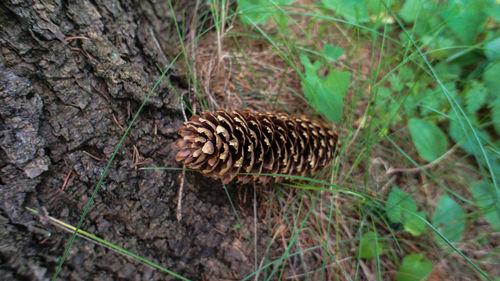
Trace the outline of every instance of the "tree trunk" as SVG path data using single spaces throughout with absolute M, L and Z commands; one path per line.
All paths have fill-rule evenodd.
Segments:
M 108 0 L 82 1 L 8 1 L 0 2 L 0 232 L 0 280 L 45 280 L 52 277 L 72 234 L 50 224 L 49 215 L 76 226 L 107 163 L 135 113 L 155 83 L 180 50 L 174 20 L 184 23 L 172 14 L 168 1 L 112 1 Z M 175 220 L 180 173 L 175 171 L 138 169 L 147 166 L 177 166 L 171 144 L 177 137 L 175 130 L 183 121 L 179 100 L 167 81 L 173 84 L 177 92 L 187 92 L 185 78 L 173 67 L 149 99 L 117 154 L 82 226 L 85 230 L 186 277 L 194 279 L 239 279 L 253 271 L 253 248 L 248 240 L 240 240 L 231 230 L 238 223 L 219 183 L 200 179 L 198 175 L 187 173 L 182 222 Z M 77 237 L 58 277 L 62 280 L 163 280 L 169 278 L 167 274 L 83 239 Z M 178 1 L 174 11 L 189 22 L 196 1 Z M 253 217 L 242 222 L 253 231 Z M 36 216 L 26 208 L 38 210 L 42 215 Z

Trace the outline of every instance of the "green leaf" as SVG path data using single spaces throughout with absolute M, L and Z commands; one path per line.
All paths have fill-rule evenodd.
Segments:
M 386 6 L 388 7 L 395 6 L 395 3 L 399 3 L 399 0 L 388 0 L 383 2 L 379 0 L 367 0 L 366 3 L 368 10 L 369 14 L 371 15 L 370 19 L 372 22 L 376 22 L 376 20 L 381 19 L 379 18 L 377 19 L 377 16 L 381 16 L 386 10 Z
M 322 53 L 325 58 L 331 61 L 336 61 L 344 52 L 344 50 L 342 48 L 331 45 L 327 43 L 324 47 Z
M 417 212 L 417 207 L 415 202 L 411 196 L 405 192 L 396 187 L 394 187 L 389 195 L 386 206 L 385 210 L 387 216 L 391 222 L 395 223 L 399 223 L 403 224 L 404 229 L 409 232 L 413 235 L 417 236 L 423 233 L 425 229 L 425 222 L 421 220 L 418 216 L 426 218 L 424 212 Z
M 475 39 L 484 26 L 483 25 L 486 19 L 486 14 L 484 11 L 485 5 L 485 1 L 479 0 L 471 1 L 451 0 L 444 8 L 442 12 L 440 13 L 444 20 L 446 25 L 450 28 L 459 39 L 462 44 L 470 45 L 474 43 Z
M 358 249 L 358 257 L 363 258 L 373 258 L 378 256 L 381 254 L 385 247 L 377 233 L 373 231 L 369 231 L 371 232 L 363 233 L 363 234 L 360 239 L 360 245 Z
M 415 201 L 411 197 L 411 196 L 397 187 L 393 187 L 387 201 L 386 208 L 386 213 L 390 221 L 397 223 L 403 223 L 405 217 L 403 214 L 404 211 L 416 212 L 417 209 Z
M 356 23 L 367 22 L 369 21 L 369 18 L 367 8 L 367 0 L 322 0 L 322 2 L 327 9 L 333 10 L 340 15 L 347 19 L 348 21 Z
M 401 67 L 398 73 L 398 75 L 402 81 L 412 81 L 415 79 L 415 75 L 412 69 L 406 65 Z
M 492 113 L 492 118 L 493 124 L 495 131 L 499 136 L 500 134 L 500 95 L 497 95 L 495 99 L 490 103 L 490 109 Z
M 238 11 L 241 13 L 240 16 L 241 19 L 244 24 L 252 25 L 253 23 L 258 24 L 265 24 L 268 20 L 274 10 L 274 6 L 267 0 L 238 0 Z
M 485 84 L 488 89 L 490 94 L 494 96 L 498 96 L 500 92 L 500 61 L 497 62 L 492 64 L 488 66 L 488 67 L 483 74 L 483 80 Z
M 495 60 L 500 59 L 500 37 L 498 37 L 490 41 L 484 45 L 484 52 L 486 56 L 490 61 L 494 61 Z
M 430 122 L 415 118 L 411 118 L 409 122 L 409 128 L 411 136 L 413 142 L 416 147 L 419 154 L 423 159 L 430 162 L 435 160 L 445 153 L 447 149 L 448 145 L 448 140 L 446 136 L 437 126 Z
M 463 233 L 465 229 L 465 223 L 464 218 L 465 214 L 458 203 L 455 202 L 452 198 L 445 194 L 440 199 L 437 205 L 431 220 L 434 226 L 447 238 L 452 242 L 458 242 L 461 240 Z
M 427 88 L 425 88 L 415 93 L 419 96 L 418 106 L 421 110 L 421 116 L 435 116 L 436 111 L 442 111 L 449 108 L 449 104 L 447 99 L 445 95 L 440 92 L 442 90 L 438 90 Z M 406 104 L 405 108 L 408 106 Z M 447 87 L 450 91 L 449 87 Z
M 498 204 L 497 196 L 493 185 L 484 181 L 477 184 L 471 186 L 472 192 L 475 199 L 478 205 L 481 209 L 488 221 L 496 231 L 500 231 L 500 208 Z
M 487 88 L 481 83 L 478 82 L 474 80 L 473 79 L 471 87 L 466 91 L 466 110 L 469 115 L 473 116 L 480 107 L 485 103 L 488 92 Z
M 432 271 L 433 267 L 432 263 L 429 260 L 425 259 L 423 255 L 419 254 L 412 254 L 406 256 L 403 260 L 402 266 L 399 269 L 396 275 L 395 279 L 399 281 L 414 281 L 425 280 L 429 275 Z
M 495 1 L 489 1 L 489 6 L 487 10 L 487 13 L 498 23 L 500 23 L 500 3 L 499 3 Z
M 399 92 L 403 89 L 404 85 L 401 80 L 401 79 L 398 75 L 392 74 L 389 79 L 391 86 L 391 88 L 395 91 Z
M 425 222 L 419 217 L 425 218 L 425 214 L 422 212 L 418 212 L 414 213 L 406 212 L 405 215 L 406 218 L 403 224 L 405 230 L 411 233 L 412 235 L 417 236 L 421 235 L 425 230 L 426 225 Z
M 255 23 L 256 24 L 266 24 L 270 16 L 274 13 L 280 9 L 275 5 L 284 6 L 292 4 L 296 0 L 279 0 L 275 1 L 265 0 L 238 0 L 238 10 L 240 14 L 241 21 L 245 24 L 251 25 Z M 286 24 L 287 20 L 288 19 L 281 14 L 277 14 L 275 18 L 278 24 Z
M 444 81 L 454 81 L 458 79 L 460 75 L 461 71 L 461 68 L 459 64 L 453 63 L 448 63 L 442 62 L 444 63 L 439 63 L 435 68 L 436 72 L 440 78 Z
M 376 90 L 378 90 L 377 95 L 377 99 L 376 101 L 377 107 L 385 105 L 388 102 L 392 100 L 392 93 L 390 89 L 382 86 L 381 86 Z
M 419 0 L 406 0 L 403 5 L 399 12 L 399 14 L 403 20 L 407 22 L 411 22 L 415 21 L 422 11 L 425 1 Z
M 327 77 L 318 77 L 317 70 L 321 68 L 321 63 L 317 60 L 313 65 L 309 60 L 306 55 L 301 54 L 300 59 L 305 69 L 301 83 L 306 98 L 311 106 L 331 120 L 337 123 L 341 120 L 343 112 L 343 99 L 347 92 L 350 81 L 350 74 L 347 72 L 341 72 L 332 69 Z
M 327 90 L 332 91 L 337 95 L 343 98 L 344 98 L 347 93 L 348 87 L 349 89 L 350 79 L 350 73 L 348 72 L 343 72 L 339 71 L 331 70 L 329 75 L 325 78 L 324 84 Z
M 464 122 L 467 133 L 465 134 L 463 130 L 458 121 L 458 119 L 454 113 L 450 113 L 450 124 L 448 132 L 452 139 L 457 143 L 459 143 L 462 148 L 468 153 L 477 155 L 481 153 L 480 148 L 472 132 Z M 489 142 L 490 139 L 487 133 L 479 129 L 475 129 L 476 133 L 482 142 Z

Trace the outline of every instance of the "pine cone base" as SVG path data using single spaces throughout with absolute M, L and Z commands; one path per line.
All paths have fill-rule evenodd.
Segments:
M 316 174 L 333 160 L 338 137 L 325 123 L 311 120 L 305 117 L 294 116 L 281 113 L 277 114 L 246 110 L 240 111 L 231 111 L 219 110 L 215 112 L 205 111 L 200 116 L 196 115 L 192 116 L 188 122 L 178 129 L 178 133 L 181 137 L 175 144 L 178 150 L 176 161 L 181 162 L 191 169 L 198 169 L 206 175 L 216 179 L 222 179 L 224 184 L 228 183 L 233 180 L 243 183 L 254 181 L 266 183 L 274 176 L 263 175 L 259 174 L 279 174 L 304 176 Z M 284 177 L 274 177 L 276 181 L 282 181 Z

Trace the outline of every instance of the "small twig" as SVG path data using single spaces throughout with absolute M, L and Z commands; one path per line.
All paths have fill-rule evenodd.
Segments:
M 134 170 L 137 170 L 138 166 L 148 163 L 149 163 L 150 159 L 142 160 L 139 152 L 136 145 L 133 145 L 133 158 L 132 160 L 134 164 Z
M 93 60 L 94 58 L 84 50 L 80 48 L 69 48 L 74 51 L 79 52 L 83 55 L 88 59 L 89 59 Z
M 149 163 L 151 162 L 151 159 L 150 158 L 146 158 L 146 159 L 142 161 L 136 162 L 136 166 L 138 167 Z
M 222 231 L 215 228 L 213 228 L 214 231 L 224 236 L 228 235 L 227 234 L 223 232 Z
M 367 279 L 368 280 L 376 280 L 376 279 L 374 274 L 370 272 L 370 270 L 363 260 L 360 260 L 359 262 L 362 269 L 365 274 L 365 276 Z
M 452 153 L 453 153 L 457 146 L 454 146 L 448 151 L 444 154 L 435 160 L 425 165 L 419 167 L 411 168 L 394 168 L 390 167 L 386 172 L 386 174 L 390 174 L 398 172 L 409 172 L 407 173 L 415 172 L 419 172 L 423 170 L 427 169 L 437 164 L 442 160 Z
M 68 41 L 78 39 L 82 39 L 91 40 L 87 37 L 83 36 L 69 36 L 71 37 L 67 37 L 63 40 Z
M 131 100 L 127 101 L 127 120 L 130 120 L 131 114 L 131 105 L 130 101 Z
M 177 212 L 176 217 L 179 222 L 182 218 L 182 201 L 184 184 L 185 180 L 185 175 L 186 167 L 184 164 L 182 170 L 180 187 L 179 188 L 178 193 Z M 181 110 L 185 121 L 187 122 L 188 120 L 185 112 L 185 108 L 183 103 L 181 101 L 182 110 Z M 181 96 L 181 99 L 183 99 L 183 97 L 185 93 L 184 92 Z
M 112 111 L 112 116 L 113 120 L 117 126 L 121 131 L 125 131 L 124 130 L 123 126 L 121 126 L 116 117 L 114 113 Z
M 94 155 L 93 155 L 90 153 L 84 150 L 81 152 L 83 153 L 95 160 L 98 161 L 104 162 L 105 160 Z
M 177 211 L 176 217 L 179 222 L 182 218 L 182 201 L 183 191 L 185 179 L 185 165 L 183 165 L 183 168 L 181 176 L 181 181 L 180 186 L 178 192 Z
M 154 125 L 154 134 L 155 138 L 157 136 L 158 128 L 159 120 L 155 120 Z
M 67 184 L 72 173 L 72 169 L 70 169 L 65 179 L 61 188 L 61 189 L 63 192 Z

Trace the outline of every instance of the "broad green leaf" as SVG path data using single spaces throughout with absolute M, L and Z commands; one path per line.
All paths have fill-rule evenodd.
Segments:
M 417 236 L 421 235 L 425 230 L 426 226 L 425 222 L 420 218 L 418 216 L 425 218 L 425 214 L 422 212 L 410 213 L 412 212 L 405 212 L 404 214 L 406 219 L 403 223 L 404 229 L 412 234 L 412 235 Z
M 340 15 L 347 19 L 348 21 L 356 23 L 367 22 L 369 21 L 369 18 L 367 8 L 367 0 L 322 0 L 322 2 L 327 9 L 333 10 Z
M 421 220 L 418 216 L 425 218 L 425 214 L 422 212 L 417 212 L 417 207 L 415 202 L 411 196 L 405 192 L 396 187 L 394 187 L 391 191 L 387 200 L 386 209 L 385 207 L 386 214 L 390 221 L 394 223 L 399 223 L 403 224 L 404 229 L 409 232 L 413 235 L 417 236 L 421 234 L 425 231 L 425 222 Z
M 495 60 L 500 59 L 500 37 L 498 37 L 490 41 L 484 45 L 484 52 L 486 56 L 490 61 L 494 61 Z
M 447 238 L 452 242 L 458 242 L 461 240 L 463 233 L 465 229 L 464 213 L 459 204 L 455 202 L 452 198 L 445 194 L 440 199 L 437 205 L 431 220 L 433 225 Z M 441 240 L 440 238 L 437 239 Z
M 489 1 L 489 8 L 488 6 L 487 13 L 498 23 L 500 23 L 500 3 L 497 1 Z
M 472 185 L 471 187 L 473 195 L 477 203 L 484 215 L 492 226 L 496 231 L 500 231 L 500 209 L 498 205 L 499 200 L 498 199 L 493 185 L 487 182 L 482 182 Z
M 241 14 L 240 13 L 240 17 L 243 23 L 249 25 L 254 24 L 266 24 L 270 16 L 280 10 L 275 5 L 284 6 L 292 4 L 296 0 L 277 0 L 273 1 L 269 0 L 238 0 L 238 10 Z M 286 24 L 287 19 L 282 15 L 277 15 L 276 19 L 279 24 Z
M 411 22 L 415 21 L 420 14 L 422 10 L 424 3 L 424 1 L 418 0 L 406 0 L 403 5 L 399 12 L 399 14 L 403 20 L 407 22 Z
M 302 64 L 306 70 L 306 74 L 308 72 L 314 72 L 320 69 L 322 65 L 320 61 L 316 61 L 315 63 L 311 63 L 311 62 L 307 56 L 308 55 L 302 54 L 301 55 L 300 53 L 299 58 Z
M 238 0 L 238 10 L 241 14 L 240 13 L 240 17 L 243 23 L 250 25 L 254 23 L 257 24 L 265 24 L 268 20 L 274 10 L 274 6 L 270 1 L 266 0 Z
M 386 208 L 386 213 L 390 221 L 397 223 L 403 223 L 406 217 L 407 211 L 412 212 L 416 212 L 417 209 L 415 201 L 411 197 L 411 196 L 397 187 L 393 187 L 387 201 Z
M 360 245 L 358 249 L 358 257 L 363 258 L 373 258 L 378 256 L 381 254 L 385 247 L 377 233 L 373 231 L 372 231 L 365 233 L 361 236 L 360 241 Z
M 496 96 L 496 97 L 490 104 L 490 109 L 492 113 L 492 117 L 493 123 L 494 128 L 497 134 L 500 135 L 500 94 Z
M 385 6 L 389 7 L 394 5 L 394 3 L 398 3 L 400 1 L 396 0 L 388 0 L 383 2 L 379 0 L 367 0 L 366 2 L 369 14 L 376 16 L 381 14 L 379 13 L 384 13 L 386 10 Z M 373 21 L 374 21 L 374 17 L 369 18 Z
M 459 123 L 457 118 L 455 114 L 451 113 L 450 116 L 450 124 L 448 132 L 451 137 L 455 142 L 460 144 L 460 145 L 467 153 L 476 154 L 480 154 L 481 152 L 479 145 L 476 140 L 472 132 L 464 122 L 467 133 L 465 134 L 462 128 Z M 479 137 L 481 141 L 489 143 L 490 139 L 487 133 L 480 129 L 476 129 L 476 133 Z
M 474 43 L 475 39 L 482 28 L 487 16 L 484 10 L 486 1 L 480 0 L 471 1 L 451 0 L 448 3 L 440 13 L 444 20 L 446 25 L 450 28 L 459 39 L 462 44 L 470 45 Z
M 301 83 L 306 98 L 311 106 L 331 120 L 337 123 L 341 120 L 343 112 L 343 99 L 347 91 L 350 81 L 350 74 L 347 72 L 342 72 L 331 70 L 327 77 L 318 77 L 317 70 L 321 67 L 321 63 L 317 60 L 313 65 L 309 60 L 306 55 L 300 55 L 300 59 L 305 69 Z
M 425 259 L 423 255 L 419 254 L 410 254 L 405 257 L 402 264 L 397 273 L 395 279 L 399 281 L 416 281 L 425 280 L 433 270 L 433 265 L 429 260 Z
M 489 65 L 483 74 L 483 80 L 491 95 L 494 96 L 498 97 L 498 96 L 500 92 L 500 61 L 497 62 L 490 65 Z
M 445 153 L 447 149 L 448 145 L 448 140 L 445 134 L 435 125 L 427 121 L 415 118 L 411 118 L 409 122 L 409 128 L 412 140 L 420 156 L 425 160 L 430 162 L 435 160 Z
M 331 45 L 327 43 L 324 47 L 322 53 L 325 58 L 331 61 L 336 61 L 344 52 L 344 50 L 342 48 Z
M 274 5 L 275 5 L 275 12 L 276 11 L 272 16 L 272 17 L 275 22 L 281 29 L 286 35 L 288 31 L 287 25 L 288 27 L 289 18 L 283 10 L 284 5 L 285 6 L 290 5 L 296 0 L 279 0 L 275 1 L 267 0 L 270 2 Z M 277 3 L 279 7 L 276 7 Z
M 350 79 L 350 73 L 348 72 L 343 72 L 339 71 L 331 70 L 329 75 L 325 78 L 324 84 L 327 90 L 332 91 L 337 95 L 343 98 L 344 98 L 347 93 L 348 87 L 349 89 Z
M 473 116 L 480 107 L 485 103 L 488 92 L 487 88 L 483 86 L 483 84 L 473 80 L 471 84 L 472 84 L 470 88 L 466 91 L 466 109 L 467 113 L 471 116 Z

